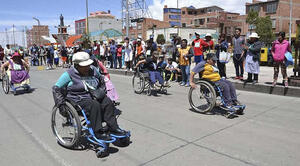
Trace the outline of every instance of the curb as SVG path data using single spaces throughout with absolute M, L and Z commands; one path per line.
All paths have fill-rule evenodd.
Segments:
M 249 83 L 247 84 L 243 84 L 245 83 L 238 81 L 229 79 L 234 84 L 237 90 L 240 90 L 253 92 L 266 93 L 272 95 L 277 95 L 295 97 L 300 97 L 300 87 L 291 87 L 285 88 L 282 86 L 277 86 L 273 88 L 272 87 L 271 85 L 260 83 L 254 84 L 254 85 Z M 133 76 L 134 72 L 133 71 L 121 70 L 111 69 L 107 69 L 110 74 L 115 74 L 129 76 Z

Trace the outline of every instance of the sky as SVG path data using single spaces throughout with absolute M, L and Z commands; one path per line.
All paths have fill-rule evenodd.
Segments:
M 5 33 L 6 28 L 8 32 L 10 41 L 13 41 L 12 26 L 15 25 L 15 39 L 17 43 L 22 45 L 23 42 L 22 37 L 22 30 L 26 28 L 30 28 L 34 25 L 37 25 L 37 21 L 33 20 L 32 17 L 37 17 L 40 21 L 41 25 L 48 25 L 51 33 L 56 33 L 56 29 L 53 27 L 59 24 L 59 18 L 60 14 L 64 15 L 65 25 L 69 25 L 71 26 L 68 31 L 75 34 L 74 21 L 85 17 L 86 13 L 85 6 L 85 0 L 0 0 L 1 7 L 0 14 L 0 44 L 3 46 L 6 40 Z M 205 0 L 207 1 L 199 0 L 179 0 L 179 7 L 194 5 L 196 8 L 214 5 L 224 8 L 226 11 L 235 12 L 243 14 L 245 13 L 245 2 L 250 2 L 253 0 Z M 98 11 L 104 11 L 111 10 L 112 14 L 119 18 L 121 17 L 121 0 L 88 0 L 89 4 L 89 12 Z M 153 18 L 162 20 L 163 16 L 163 7 L 166 3 L 170 7 L 176 7 L 178 1 L 174 0 L 146 0 L 146 2 Z

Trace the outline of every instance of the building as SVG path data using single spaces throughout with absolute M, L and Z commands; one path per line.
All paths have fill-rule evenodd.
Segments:
M 239 21 L 243 23 L 241 27 L 242 29 L 242 33 L 245 35 L 252 30 L 256 28 L 246 23 L 247 14 L 252 10 L 256 11 L 258 12 L 260 17 L 263 17 L 270 16 L 270 17 L 272 21 L 272 27 L 275 34 L 277 34 L 282 31 L 286 32 L 288 34 L 289 30 L 290 18 L 290 0 L 273 0 L 263 1 L 253 0 L 252 3 L 246 3 L 246 15 L 244 16 L 240 16 L 238 20 Z M 296 33 L 296 20 L 300 20 L 300 10 L 298 9 L 300 5 L 300 0 L 292 0 L 293 5 L 292 6 L 292 33 Z
M 98 11 L 96 12 L 92 12 L 88 18 L 89 24 L 89 31 L 90 33 L 94 32 L 103 31 L 108 29 L 112 29 L 122 32 L 122 23 L 121 19 L 116 19 L 115 16 L 111 15 L 110 11 L 106 12 L 102 11 Z M 75 29 L 76 35 L 84 34 L 86 30 L 86 19 L 75 20 Z
M 181 9 L 175 8 L 168 8 L 167 5 L 165 5 L 163 11 L 163 21 L 168 22 L 171 28 L 172 27 L 181 27 Z
M 167 43 L 171 41 L 173 37 L 178 35 L 183 39 L 187 39 L 188 41 L 188 43 L 190 43 L 196 38 L 195 36 L 195 32 L 197 32 L 202 37 L 204 37 L 206 33 L 211 33 L 214 38 L 216 39 L 217 35 L 216 36 L 217 31 L 215 29 L 197 28 L 176 28 L 173 27 L 169 28 L 162 28 L 158 29 L 158 28 L 153 31 L 151 29 L 147 30 L 147 40 L 149 39 L 150 35 L 154 34 L 154 40 L 156 41 L 158 35 L 163 34 Z
M 78 35 L 84 34 L 86 30 L 86 19 L 79 19 L 81 20 L 76 20 L 75 23 L 75 34 Z
M 201 28 L 216 29 L 218 33 L 224 33 L 228 35 L 229 36 L 233 35 L 234 31 L 235 28 L 241 26 L 242 24 L 233 20 L 237 19 L 240 14 L 239 13 L 235 13 L 227 12 L 223 9 L 217 6 L 213 6 L 202 8 L 198 8 L 198 9 L 192 6 L 188 7 L 184 7 L 180 9 L 169 8 L 168 9 L 166 5 L 164 8 L 164 21 L 166 21 L 170 23 L 171 27 L 175 27 L 171 25 L 182 27 L 197 28 Z M 175 21 L 178 20 L 177 22 Z
M 32 28 L 32 29 L 27 30 L 26 33 L 27 47 L 31 47 L 33 44 L 40 45 L 44 45 L 49 42 L 41 37 L 44 36 L 49 36 L 49 29 L 47 25 L 34 25 Z
M 150 28 L 153 32 L 153 30 L 162 28 L 166 28 L 170 27 L 170 24 L 168 22 L 164 21 L 162 21 L 150 18 L 139 18 L 141 19 L 131 20 L 132 22 L 136 22 L 135 26 L 130 27 L 129 30 L 129 38 L 134 39 L 140 37 L 145 40 L 145 39 L 149 37 L 148 35 L 147 37 L 147 32 Z M 123 33 L 125 34 L 126 30 L 127 29 L 123 29 Z

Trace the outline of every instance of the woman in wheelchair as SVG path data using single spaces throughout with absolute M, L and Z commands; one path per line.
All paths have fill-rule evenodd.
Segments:
M 221 96 L 225 104 L 224 107 L 229 109 L 230 110 L 234 109 L 236 105 L 237 106 L 244 106 L 237 100 L 236 91 L 235 87 L 232 84 L 232 83 L 227 80 L 223 79 L 221 79 L 218 68 L 215 65 L 216 61 L 218 60 L 215 54 L 211 53 L 210 52 L 207 56 L 206 61 L 204 61 L 196 65 L 192 71 L 190 78 L 191 87 L 196 89 L 196 85 L 194 82 L 194 78 L 195 74 L 200 73 L 202 74 L 202 79 L 205 79 L 214 83 L 221 88 L 222 96 Z
M 161 75 L 160 70 L 159 72 L 157 62 L 158 52 L 154 51 L 151 57 L 147 58 L 143 60 L 141 60 L 136 64 L 135 68 L 139 67 L 139 65 L 144 64 L 142 68 L 149 73 L 151 87 L 154 88 L 154 85 L 158 79 L 160 85 L 162 86 L 164 85 L 164 81 L 162 76 Z
M 119 136 L 123 136 L 127 134 L 127 132 L 119 128 L 116 118 L 115 113 L 115 107 L 112 101 L 108 98 L 106 94 L 105 83 L 103 77 L 95 67 L 91 65 L 94 62 L 90 58 L 89 54 L 85 52 L 79 52 L 74 54 L 72 60 L 75 65 L 64 73 L 62 75 L 53 87 L 53 95 L 55 103 L 58 108 L 67 100 L 77 104 L 86 111 L 89 115 L 89 119 L 91 123 L 91 127 L 93 130 L 97 138 L 103 140 L 107 140 L 111 139 L 109 134 L 113 134 Z M 101 122 L 106 122 L 108 129 L 104 129 Z M 64 95 L 65 88 L 67 93 Z
M 29 66 L 22 58 L 18 53 L 19 52 L 15 52 L 12 56 L 10 60 L 6 61 L 1 67 L 2 74 L 5 74 L 5 72 L 7 73 L 9 80 L 10 83 L 16 87 L 24 87 L 26 91 L 30 89 Z M 8 70 L 7 71 L 4 69 L 8 68 Z

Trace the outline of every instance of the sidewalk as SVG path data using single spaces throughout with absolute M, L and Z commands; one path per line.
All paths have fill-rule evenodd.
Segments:
M 282 78 L 281 72 L 280 70 L 277 87 L 273 88 L 272 89 L 271 84 L 273 80 L 273 75 L 274 71 L 273 67 L 265 66 L 261 66 L 260 69 L 259 79 L 259 83 L 254 85 L 250 83 L 246 84 L 243 82 L 239 80 L 234 80 L 235 74 L 235 70 L 233 62 L 232 61 L 227 64 L 226 65 L 226 72 L 228 79 L 229 80 L 235 84 L 236 88 L 236 89 L 240 90 L 256 92 L 273 94 L 278 95 L 297 97 L 300 97 L 300 87 L 294 87 L 290 86 L 286 88 L 285 89 L 283 85 L 281 85 L 283 79 Z M 122 69 L 108 69 L 109 73 L 116 74 L 131 76 L 133 75 L 133 72 Z M 293 68 L 288 68 L 287 71 L 288 76 L 294 75 L 293 74 Z M 244 79 L 248 78 L 247 77 L 247 73 L 244 73 Z M 196 65 L 192 64 L 191 69 Z

